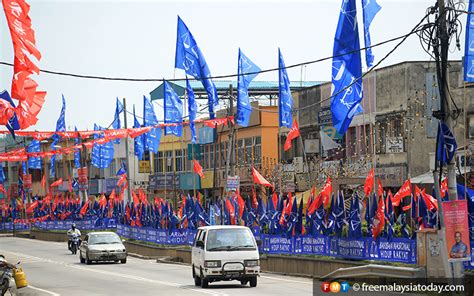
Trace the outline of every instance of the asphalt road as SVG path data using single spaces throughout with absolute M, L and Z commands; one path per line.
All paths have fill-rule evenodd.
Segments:
M 4 254 L 8 261 L 15 262 L 19 259 L 28 281 L 29 286 L 13 293 L 19 295 L 50 295 L 54 296 L 63 295 L 182 295 L 282 295 L 312 295 L 313 283 L 311 279 L 270 274 L 262 274 L 258 281 L 258 286 L 254 288 L 240 285 L 238 281 L 212 283 L 207 290 L 195 287 L 191 274 L 191 267 L 183 265 L 158 263 L 153 260 L 146 260 L 129 257 L 126 265 L 113 263 L 85 265 L 80 263 L 78 255 L 72 255 L 67 249 L 66 243 L 60 243 L 9 237 L 0 237 L 0 254 Z

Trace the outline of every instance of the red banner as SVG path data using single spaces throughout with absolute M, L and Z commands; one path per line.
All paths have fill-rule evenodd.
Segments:
M 451 262 L 458 261 L 470 261 L 470 243 L 469 234 L 468 215 L 467 200 L 456 200 L 454 201 L 449 201 L 441 203 L 443 206 L 444 218 L 446 229 L 446 239 L 448 255 Z
M 27 175 L 23 175 L 23 184 L 25 189 L 31 189 L 32 187 L 32 175 L 30 174 L 25 174 Z

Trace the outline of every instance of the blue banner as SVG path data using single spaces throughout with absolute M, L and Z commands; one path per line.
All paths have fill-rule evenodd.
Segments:
M 474 13 L 474 1 L 469 1 L 469 9 L 467 17 L 466 28 L 465 42 L 464 65 L 464 81 L 469 82 L 474 82 L 474 21 L 472 13 Z
M 28 168 L 31 169 L 41 169 L 42 167 L 42 161 L 41 157 L 29 157 L 28 160 Z M 41 152 L 40 143 L 38 140 L 33 140 L 27 148 L 27 152 L 32 153 L 37 152 Z

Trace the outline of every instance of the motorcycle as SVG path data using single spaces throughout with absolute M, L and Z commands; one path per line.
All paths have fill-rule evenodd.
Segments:
M 0 295 L 3 296 L 7 293 L 6 292 L 10 289 L 10 283 L 12 278 L 13 278 L 16 267 L 15 265 L 9 264 L 2 258 L 3 259 L 0 263 L 0 270 L 4 270 L 0 277 Z M 21 264 L 18 260 L 17 265 Z
M 70 239 L 71 241 L 70 246 L 70 250 L 72 254 L 76 254 L 80 244 L 80 239 L 79 235 L 75 234 L 73 234 Z

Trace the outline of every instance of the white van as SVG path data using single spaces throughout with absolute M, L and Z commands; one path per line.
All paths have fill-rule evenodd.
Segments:
M 257 287 L 257 277 L 260 272 L 259 254 L 256 240 L 250 229 L 244 226 L 222 226 L 208 226 L 199 228 L 192 248 L 192 274 L 194 279 L 195 285 L 203 288 L 207 288 L 209 283 L 217 281 L 222 281 L 239 280 L 244 286 L 249 282 L 251 287 Z

